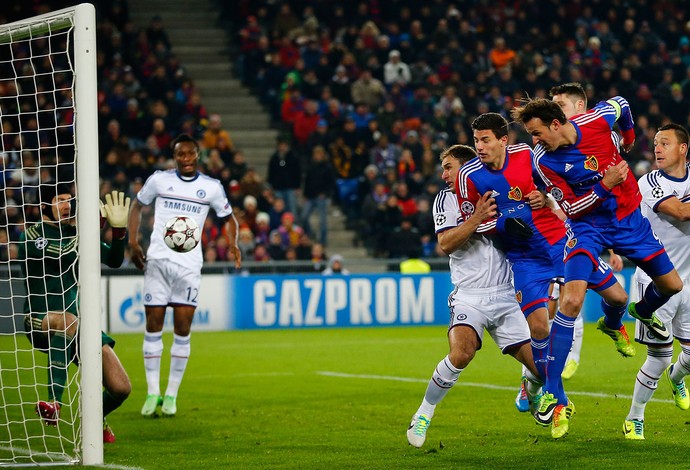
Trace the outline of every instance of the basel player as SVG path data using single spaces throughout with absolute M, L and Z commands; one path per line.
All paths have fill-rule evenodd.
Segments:
M 496 207 L 489 191 L 477 201 L 474 213 L 463 221 L 455 194 L 455 182 L 460 166 L 477 155 L 471 147 L 463 145 L 455 145 L 441 153 L 442 178 L 449 185 L 436 196 L 433 207 L 433 213 L 439 246 L 449 257 L 450 274 L 454 289 L 449 297 L 450 321 L 448 335 L 450 353 L 439 362 L 428 384 L 423 401 L 413 417 L 407 432 L 408 443 L 416 447 L 422 447 L 437 404 L 441 401 L 457 381 L 459 375 L 470 362 L 482 345 L 481 339 L 485 329 L 505 354 L 510 354 L 527 367 L 529 380 L 527 388 L 532 396 L 538 393 L 540 384 L 529 344 L 529 328 L 515 299 L 511 281 L 512 277 L 510 266 L 503 253 L 496 248 L 492 239 L 475 232 L 482 222 L 495 216 Z
M 498 217 L 483 226 L 480 230 L 495 229 L 508 258 L 513 267 L 516 296 L 530 327 L 532 349 L 538 371 L 545 379 L 543 401 L 551 403 L 556 396 L 565 396 L 561 379 L 562 365 L 557 374 L 550 364 L 555 360 L 565 361 L 572 344 L 572 337 L 566 342 L 549 332 L 547 305 L 551 279 L 563 277 L 563 261 L 564 245 L 567 238 L 565 225 L 550 208 L 544 206 L 545 197 L 538 189 L 539 178 L 534 171 L 532 149 L 524 144 L 508 145 L 508 124 L 504 117 L 496 113 L 484 113 L 472 122 L 475 146 L 479 157 L 463 167 L 458 178 L 458 195 L 463 216 L 470 215 L 480 194 L 491 190 L 498 206 Z M 620 353 L 626 356 L 634 356 L 634 349 L 620 320 L 625 310 L 627 295 L 605 263 L 598 258 L 597 270 L 591 273 L 588 285 L 608 301 L 602 305 L 606 317 L 619 324 L 613 338 Z M 567 433 L 569 418 L 575 410 L 566 397 L 565 402 L 537 412 L 534 417 L 541 426 L 551 425 L 552 437 L 559 438 Z
M 79 305 L 78 298 L 78 282 L 76 274 L 78 258 L 78 239 L 73 207 L 74 198 L 70 185 L 45 183 L 41 185 L 39 191 L 42 219 L 39 223 L 29 226 L 20 238 L 19 256 L 28 294 L 24 305 L 26 334 L 34 347 L 48 354 L 49 374 L 48 400 L 37 402 L 36 411 L 47 425 L 57 426 L 69 365 L 72 361 L 77 362 L 78 326 Z M 106 205 L 101 204 L 101 217 L 110 224 L 112 232 L 112 241 L 110 245 L 101 242 L 101 262 L 112 268 L 120 267 L 124 258 L 126 229 L 130 201 L 122 192 L 114 191 L 106 196 Z M 121 405 L 131 392 L 131 385 L 127 374 L 114 351 L 115 341 L 102 332 L 103 404 L 104 417 Z M 115 435 L 104 420 L 103 440 L 107 443 L 115 442 Z
M 552 87 L 549 92 L 550 97 L 561 107 L 567 119 L 571 119 L 575 115 L 584 114 L 587 110 L 587 95 L 581 84 L 576 82 L 571 82 Z M 573 344 L 562 374 L 563 379 L 569 379 L 574 375 L 579 365 L 584 332 L 584 316 L 579 314 L 575 322 Z M 623 262 L 620 256 L 609 250 L 609 259 L 608 263 L 612 270 L 617 272 L 622 270 Z M 606 325 L 605 320 L 609 317 L 604 317 L 597 323 L 597 328 L 611 337 L 611 331 L 617 325 Z M 620 135 L 612 130 L 611 137 L 616 147 L 620 147 Z M 559 298 L 559 287 L 556 283 L 552 297 Z M 555 313 L 556 305 L 553 310 L 549 309 L 552 318 Z M 559 208 L 557 212 L 562 213 Z
M 513 110 L 513 117 L 524 125 L 535 141 L 535 160 L 547 190 L 556 201 L 569 219 L 569 230 L 565 253 L 565 282 L 559 310 L 555 317 L 552 337 L 558 337 L 560 343 L 572 343 L 573 323 L 582 308 L 589 278 L 598 266 L 598 256 L 602 249 L 610 248 L 629 259 L 647 273 L 653 281 L 646 289 L 640 301 L 629 305 L 628 312 L 647 326 L 651 334 L 663 341 L 668 341 L 669 333 L 654 312 L 682 289 L 683 284 L 660 241 L 655 236 L 648 221 L 640 212 L 639 205 L 641 198 L 637 182 L 611 139 L 612 127 L 617 121 L 623 135 L 622 148 L 628 152 L 634 143 L 633 119 L 628 103 L 622 96 L 598 103 L 592 110 L 568 120 L 559 105 L 551 100 L 535 99 Z M 564 359 L 548 364 L 560 373 L 564 365 Z M 565 394 L 556 396 L 557 406 L 568 402 Z
M 676 124 L 666 124 L 659 128 L 654 140 L 654 150 L 658 168 L 640 179 L 639 185 L 642 196 L 641 211 L 664 244 L 668 254 L 683 280 L 690 280 L 690 179 L 686 161 L 689 142 L 688 132 L 683 126 Z M 681 350 L 676 362 L 672 365 L 673 339 L 660 340 L 650 335 L 647 327 L 641 322 L 637 321 L 636 340 L 647 345 L 647 358 L 637 374 L 630 410 L 623 425 L 624 434 L 627 439 L 644 440 L 644 413 L 646 404 L 652 397 L 663 373 L 668 379 L 676 406 L 682 410 L 690 408 L 690 400 L 683 378 L 690 373 L 690 286 L 686 281 L 682 291 L 657 310 L 656 314 L 673 336 L 679 341 Z M 652 280 L 638 267 L 635 277 L 638 293 L 642 294 Z
M 177 409 L 176 398 L 188 361 L 191 349 L 190 342 L 191 326 L 198 300 L 203 260 L 201 243 L 187 253 L 174 252 L 164 244 L 164 226 L 169 219 L 182 215 L 193 218 L 202 228 L 210 208 L 226 221 L 229 235 L 229 247 L 235 259 L 235 265 L 238 270 L 241 265 L 241 256 L 237 243 L 237 222 L 220 181 L 198 172 L 199 146 L 195 139 L 183 133 L 171 143 L 176 169 L 157 171 L 147 179 L 132 205 L 129 221 L 130 243 L 133 263 L 140 269 L 145 269 L 144 286 L 144 302 L 146 318 L 146 329 L 143 346 L 144 361 L 148 391 L 141 413 L 144 417 L 151 417 L 157 414 L 158 406 L 164 416 L 175 416 Z M 162 337 L 165 314 L 168 305 L 173 309 L 174 332 L 168 384 L 164 397 L 160 396 L 160 371 L 161 355 L 164 348 Z M 148 251 L 144 254 L 137 237 L 140 224 L 142 206 L 155 203 L 154 226 Z

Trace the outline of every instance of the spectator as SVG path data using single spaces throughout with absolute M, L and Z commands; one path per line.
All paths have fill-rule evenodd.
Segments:
M 384 66 L 384 83 L 389 87 L 395 84 L 405 87 L 411 82 L 411 74 L 409 66 L 404 62 L 402 62 L 400 52 L 397 50 L 392 50 L 389 54 L 389 60 Z
M 325 148 L 318 146 L 313 148 L 311 161 L 306 173 L 304 184 L 303 193 L 305 200 L 303 204 L 300 220 L 305 232 L 313 238 L 315 234 L 312 228 L 309 220 L 313 212 L 316 211 L 319 221 L 319 240 L 322 245 L 327 245 L 327 231 L 328 225 L 327 221 L 329 200 L 335 183 L 334 173 L 332 168 L 327 159 Z
M 402 219 L 402 223 L 394 229 L 388 240 L 389 254 L 389 258 L 419 258 L 422 253 L 422 244 L 421 237 L 418 230 L 413 225 L 411 218 L 406 217 Z
M 343 258 L 340 254 L 335 254 L 329 259 L 328 266 L 322 273 L 324 275 L 349 275 L 350 271 L 343 266 Z
M 377 79 L 372 77 L 372 72 L 368 69 L 363 69 L 363 70 L 359 78 L 353 83 L 351 88 L 352 100 L 355 103 L 364 103 L 372 110 L 376 110 L 383 101 L 386 95 L 386 90 L 382 82 Z
M 222 127 L 222 119 L 220 114 L 215 113 L 210 116 L 207 130 L 203 133 L 203 146 L 207 149 L 218 149 L 219 140 L 222 139 L 226 142 L 228 149 L 231 153 L 234 149 L 234 145 L 229 133 L 224 129 Z
M 296 214 L 297 206 L 296 192 L 301 188 L 301 167 L 299 159 L 290 148 L 289 144 L 287 140 L 280 138 L 277 143 L 277 148 L 269 160 L 267 181 L 271 186 L 276 196 L 284 200 L 287 211 Z

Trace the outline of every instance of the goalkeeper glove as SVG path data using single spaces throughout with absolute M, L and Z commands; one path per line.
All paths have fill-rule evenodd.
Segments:
M 506 218 L 504 225 L 506 234 L 518 240 L 525 241 L 531 238 L 533 234 L 533 230 L 523 219 L 519 218 Z
M 123 239 L 126 233 L 126 229 L 131 201 L 129 196 L 125 198 L 124 192 L 115 190 L 110 194 L 105 195 L 106 203 L 104 204 L 100 201 L 101 218 L 105 217 L 113 230 L 113 238 Z

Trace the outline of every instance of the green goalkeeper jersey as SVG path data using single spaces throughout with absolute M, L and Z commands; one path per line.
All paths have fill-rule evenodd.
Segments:
M 77 232 L 75 225 L 58 225 L 40 222 L 27 228 L 20 238 L 19 255 L 23 274 L 26 282 L 27 296 L 24 306 L 24 313 L 43 314 L 49 312 L 68 312 L 78 315 Z M 101 262 L 111 267 L 120 267 L 124 258 L 125 240 L 114 240 L 111 246 L 101 242 Z

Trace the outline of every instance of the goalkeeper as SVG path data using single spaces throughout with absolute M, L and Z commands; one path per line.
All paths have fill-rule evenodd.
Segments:
M 24 308 L 26 334 L 33 346 L 48 355 L 48 400 L 37 402 L 36 411 L 47 425 L 57 426 L 69 364 L 74 361 L 78 366 L 77 344 L 78 322 L 78 289 L 77 278 L 78 240 L 73 207 L 74 198 L 70 186 L 63 184 L 44 184 L 40 186 L 41 221 L 27 228 L 20 238 L 20 257 L 23 274 L 26 281 L 27 296 Z M 126 226 L 131 198 L 125 198 L 122 192 L 114 191 L 106 196 L 106 204 L 101 203 L 101 219 L 102 227 L 107 219 L 112 231 L 112 245 L 101 243 L 101 262 L 110 267 L 119 267 L 124 259 Z M 103 416 L 119 407 L 130 394 L 131 386 L 129 378 L 113 349 L 115 341 L 106 334 L 102 332 L 103 396 Z M 104 442 L 114 442 L 116 438 L 104 419 Z

